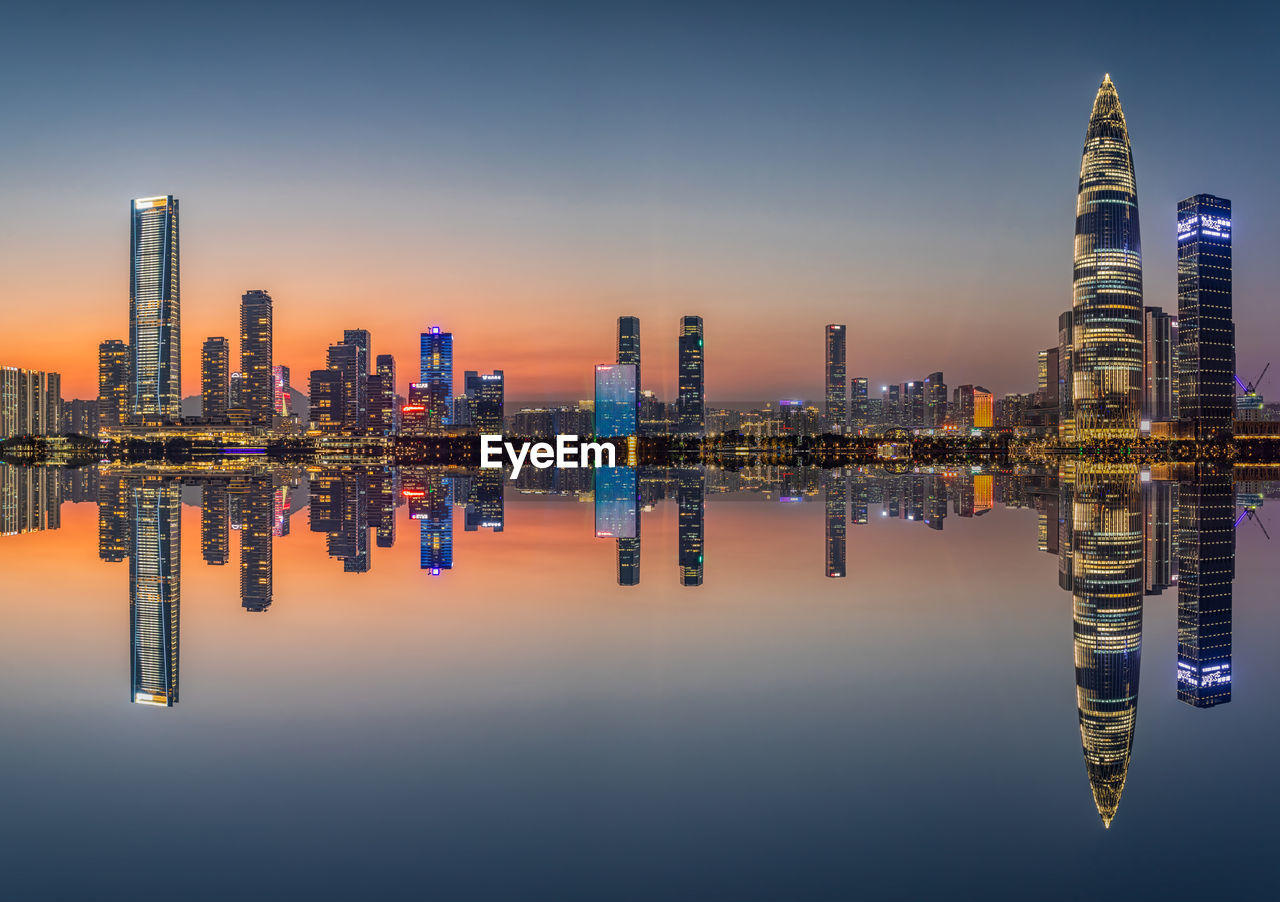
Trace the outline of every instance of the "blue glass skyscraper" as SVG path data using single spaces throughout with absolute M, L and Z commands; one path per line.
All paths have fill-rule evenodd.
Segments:
M 132 354 L 130 393 L 130 411 L 133 416 L 174 421 L 181 418 L 181 367 L 178 202 L 172 195 L 135 199 L 131 205 L 130 334 L 129 348 Z
M 421 334 L 420 380 L 418 385 L 425 386 L 422 397 L 425 408 L 422 417 L 426 433 L 441 432 L 444 427 L 452 424 L 453 358 L 452 334 L 441 330 L 439 326 L 432 326 L 429 331 Z
M 637 367 L 633 364 L 602 364 L 595 367 L 595 436 L 609 438 L 633 436 L 637 434 L 638 416 L 636 379 Z

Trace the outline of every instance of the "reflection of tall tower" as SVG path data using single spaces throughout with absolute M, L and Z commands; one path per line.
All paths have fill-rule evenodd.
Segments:
M 420 568 L 428 571 L 434 576 L 453 567 L 452 481 L 438 473 L 427 473 L 417 484 L 404 490 L 409 499 L 411 517 L 419 521 L 420 529 Z
M 616 540 L 618 584 L 624 586 L 639 585 L 640 547 L 638 477 L 636 469 L 627 467 L 596 468 L 593 472 L 594 485 L 595 533 L 596 538 L 610 538 Z
M 705 500 L 705 477 L 700 469 L 680 469 L 676 475 L 676 492 L 678 512 L 678 560 L 681 586 L 701 586 L 703 581 L 703 552 Z
M 127 559 L 131 545 L 130 533 L 132 520 L 129 508 L 129 487 L 124 478 L 117 473 L 100 473 L 98 488 L 99 558 L 107 562 L 119 562 Z
M 130 494 L 133 539 L 130 558 L 131 702 L 170 707 L 178 702 L 181 529 L 181 482 L 154 475 L 131 481 Z
M 1087 131 L 1080 173 L 1074 247 L 1073 345 L 1072 352 L 1074 431 L 1081 438 L 1135 438 L 1138 432 L 1143 358 L 1141 245 L 1134 167 L 1126 123 L 1115 87 L 1107 75 L 1098 90 Z
M 202 487 L 201 516 L 201 543 L 203 558 L 206 564 L 215 565 L 226 565 L 229 557 L 228 501 L 226 484 L 220 481 L 207 483 Z
M 1175 483 L 1165 480 L 1153 480 L 1142 484 L 1142 494 L 1144 538 L 1144 593 L 1148 595 L 1159 594 L 1173 583 L 1173 561 L 1175 542 L 1173 534 L 1175 510 Z
M 846 576 L 846 545 L 848 498 L 847 484 L 842 471 L 827 471 L 828 480 L 825 491 L 826 535 L 826 576 L 834 578 Z
M 232 490 L 244 493 L 242 511 L 242 528 L 240 532 L 240 589 L 243 609 L 252 612 L 265 612 L 272 604 L 273 584 L 273 562 L 274 502 L 273 479 L 268 475 L 253 475 L 237 481 Z
M 1073 507 L 1073 601 L 1076 682 L 1081 737 L 1088 774 L 1098 811 L 1107 827 L 1115 815 L 1125 783 L 1136 721 L 1142 623 L 1143 535 L 1137 466 L 1083 464 L 1076 470 Z
M 1177 699 L 1196 707 L 1210 707 L 1231 701 L 1232 621 L 1235 538 L 1235 494 L 1230 472 L 1201 474 L 1194 483 L 1180 485 L 1178 516 L 1178 630 Z

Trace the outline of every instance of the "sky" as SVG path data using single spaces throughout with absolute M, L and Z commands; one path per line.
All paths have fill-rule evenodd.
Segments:
M 129 199 L 171 193 L 181 200 L 183 394 L 198 394 L 200 342 L 217 334 L 236 340 L 240 294 L 261 287 L 275 298 L 275 356 L 301 388 L 345 328 L 370 329 L 375 352 L 396 355 L 402 392 L 416 373 L 417 334 L 433 324 L 455 333 L 455 369 L 505 370 L 508 401 L 588 398 L 594 364 L 612 360 L 617 315 L 641 316 L 644 388 L 674 395 L 676 334 L 682 314 L 704 317 L 709 402 L 821 397 L 824 323 L 849 324 L 849 373 L 877 384 L 915 379 L 941 368 L 950 384 L 979 383 L 999 393 L 1034 390 L 1036 351 L 1056 344 L 1057 314 L 1070 306 L 1075 197 L 1085 125 L 1104 72 L 1116 81 L 1133 142 L 1143 233 L 1146 303 L 1175 310 L 1176 201 L 1202 191 L 1232 198 L 1238 366 L 1247 382 L 1263 368 L 1280 322 L 1273 303 L 1280 276 L 1280 184 L 1274 155 L 1280 139 L 1273 43 L 1280 14 L 1264 5 L 1117 4 L 1085 17 L 1078 6 L 907 4 L 867 13 L 847 5 L 493 5 L 147 6 L 29 4 L 8 13 L 0 39 L 0 364 L 62 371 L 64 398 L 95 396 L 97 342 L 127 336 Z

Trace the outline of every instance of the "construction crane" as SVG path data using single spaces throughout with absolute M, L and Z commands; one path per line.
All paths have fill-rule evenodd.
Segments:
M 1244 393 L 1248 395 L 1256 394 L 1256 389 L 1269 369 L 1271 363 L 1268 362 L 1258 377 L 1247 385 L 1241 380 L 1237 373 L 1234 377 L 1236 382 Z
M 1237 528 L 1242 521 L 1247 518 L 1257 523 L 1259 527 L 1268 541 L 1271 539 L 1270 535 L 1260 517 L 1257 516 L 1256 509 L 1252 507 L 1246 507 L 1236 518 L 1234 525 Z

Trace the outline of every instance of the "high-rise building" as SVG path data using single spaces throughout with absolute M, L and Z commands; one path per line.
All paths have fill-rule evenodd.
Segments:
M 178 421 L 181 416 L 181 358 L 178 202 L 172 195 L 133 200 L 131 206 L 130 331 L 129 348 L 132 354 L 130 400 L 130 416 L 153 420 Z
M 342 390 L 341 406 L 339 410 L 339 417 L 344 431 L 353 433 L 360 431 L 363 390 L 366 383 L 361 366 L 363 351 L 359 345 L 343 341 L 329 346 L 327 354 L 327 368 L 339 374 Z
M 424 407 L 422 414 L 423 427 L 428 434 L 438 434 L 452 423 L 453 371 L 453 337 L 451 333 L 442 331 L 439 326 L 432 326 L 429 331 L 421 334 L 420 353 L 420 380 L 417 384 L 423 387 L 422 399 Z
M 702 317 L 686 316 L 681 319 L 681 328 L 678 340 L 678 387 L 676 432 L 688 435 L 701 435 L 705 430 L 704 341 Z
M 98 428 L 124 426 L 129 420 L 132 355 L 127 344 L 118 340 L 106 340 L 99 344 L 99 359 Z
M 1098 90 L 1086 135 L 1080 173 L 1074 247 L 1072 364 L 1074 432 L 1079 439 L 1135 438 L 1138 432 L 1141 401 L 1142 344 L 1142 282 L 1139 216 L 1132 154 L 1125 119 L 1115 87 L 1107 75 Z
M 1146 306 L 1143 315 L 1144 337 L 1142 410 L 1141 417 L 1144 422 L 1171 422 L 1174 418 L 1174 402 L 1176 387 L 1175 365 L 1177 329 L 1171 316 L 1158 307 Z
M 343 373 L 335 369 L 313 370 L 310 375 L 309 397 L 310 403 L 310 419 L 313 427 L 323 433 L 331 434 L 341 432 L 344 424 L 345 399 L 343 377 Z
M 626 315 L 618 318 L 618 329 L 616 363 L 621 364 L 630 364 L 636 366 L 637 386 L 638 392 L 640 387 L 641 357 L 640 323 L 639 317 Z
M 290 372 L 289 367 L 282 365 L 275 365 L 272 369 L 274 391 L 273 398 L 273 412 L 275 416 L 284 417 L 289 416 Z
M 1230 701 L 1232 684 L 1232 631 L 1236 498 L 1231 472 L 1199 474 L 1196 480 L 1178 486 L 1178 616 L 1177 699 L 1195 707 L 1210 707 Z
M 210 337 L 203 342 L 201 360 L 201 385 L 202 415 L 207 418 L 221 418 L 227 416 L 229 407 L 229 341 L 224 337 Z
M 822 428 L 824 432 L 832 434 L 845 434 L 849 427 L 849 406 L 846 362 L 847 340 L 847 328 L 841 324 L 828 324 L 825 328 L 825 404 Z
M 1235 398 L 1235 336 L 1233 319 L 1231 201 L 1208 194 L 1199 194 L 1178 203 L 1178 391 L 1179 420 L 1198 438 L 1229 436 L 1233 426 Z
M 63 434 L 90 436 L 96 434 L 98 421 L 98 404 L 97 400 L 72 399 L 64 404 L 63 415 Z
M 167 477 L 146 476 L 130 481 L 129 494 L 132 525 L 130 563 L 130 593 L 131 701 L 135 703 L 170 707 L 179 701 L 179 641 L 181 534 L 181 481 Z
M 481 434 L 501 434 L 503 430 L 505 391 L 504 371 L 496 369 L 493 373 L 479 374 L 479 380 L 472 406 L 472 425 Z
M 862 434 L 870 424 L 868 404 L 868 379 L 861 377 L 855 377 L 850 380 L 851 395 L 849 425 L 850 431 L 856 434 Z
M 1073 369 L 1072 362 L 1074 328 L 1073 323 L 1074 313 L 1071 309 L 1059 315 L 1058 342 L 1058 364 L 1059 434 L 1062 439 L 1070 440 L 1074 435 Z
M 943 373 L 939 371 L 931 374 L 925 379 L 922 391 L 925 405 L 924 423 L 926 427 L 937 429 L 945 424 L 947 417 L 947 387 L 943 377 Z
M 610 438 L 637 435 L 638 406 L 636 402 L 636 368 L 634 364 L 600 364 L 595 367 L 595 381 L 594 432 L 596 436 Z
M 972 422 L 972 428 L 992 428 L 994 424 L 994 397 L 993 393 L 980 386 L 974 386 L 973 391 L 973 398 L 972 407 L 973 411 Z
M 367 329 L 344 330 L 343 344 L 355 346 L 357 350 L 355 364 L 354 398 L 347 399 L 352 428 L 357 431 L 364 433 L 371 431 L 372 422 L 369 415 L 368 392 L 368 379 L 373 358 L 371 351 L 371 334 Z
M 391 435 L 400 432 L 399 410 L 396 400 L 397 394 L 396 367 L 394 355 L 381 354 L 376 356 L 376 375 L 381 379 L 378 387 L 376 408 L 377 416 L 370 415 L 376 433 L 384 435 Z M 376 395 L 371 384 L 371 399 Z
M 700 469 L 679 469 L 676 473 L 676 488 L 678 539 L 678 561 L 681 586 L 701 586 L 703 581 L 703 549 L 705 502 L 705 475 Z
M 13 437 L 57 434 L 61 428 L 60 374 L 10 367 L 0 367 L 0 440 Z
M 275 407 L 275 386 L 273 372 L 273 313 L 271 296 L 264 290 L 250 290 L 243 294 L 240 313 L 240 400 L 237 406 L 247 411 L 247 425 L 261 430 L 272 427 Z

